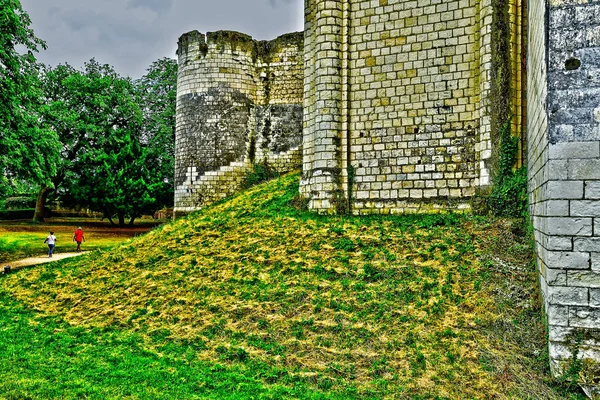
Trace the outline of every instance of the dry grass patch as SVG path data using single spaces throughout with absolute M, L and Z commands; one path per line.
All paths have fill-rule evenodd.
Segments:
M 322 390 L 344 391 L 351 387 L 358 395 L 401 398 L 537 398 L 561 398 L 545 383 L 543 334 L 533 284 L 530 250 L 516 236 L 507 238 L 503 223 L 490 223 L 483 219 L 452 215 L 390 217 L 386 218 L 321 217 L 293 209 L 290 204 L 297 190 L 298 175 L 290 175 L 250 190 L 230 200 L 169 224 L 110 252 L 104 252 L 61 264 L 61 268 L 40 268 L 8 277 L 3 283 L 18 300 L 46 314 L 60 316 L 73 325 L 88 327 L 118 326 L 144 336 L 149 347 L 157 349 L 167 341 L 194 347 L 194 358 L 230 364 L 259 363 L 283 369 Z M 515 275 L 521 298 L 500 300 L 510 289 Z M 504 255 L 492 255 L 499 245 L 523 247 Z M 524 347 L 520 342 L 523 334 L 533 337 Z

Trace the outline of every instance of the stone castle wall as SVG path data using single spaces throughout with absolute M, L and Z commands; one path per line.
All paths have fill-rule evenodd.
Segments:
M 299 168 L 302 139 L 303 66 L 303 33 L 284 35 L 272 41 L 255 41 L 249 36 L 235 32 L 223 31 L 205 34 L 194 31 L 180 37 L 178 52 L 179 62 L 177 97 L 175 214 L 181 214 L 196 210 L 208 204 L 233 194 L 240 189 L 245 176 L 255 162 L 269 161 L 281 172 Z
M 541 0 L 530 1 L 529 72 L 528 163 L 531 213 L 534 226 L 542 292 L 548 319 L 551 365 L 555 374 L 563 373 L 569 367 L 576 349 L 579 357 L 600 360 L 600 201 L 600 2 L 594 1 L 575 2 L 558 0 L 547 3 Z
M 341 207 L 350 208 L 354 214 L 388 213 L 437 208 L 465 208 L 477 189 L 490 184 L 490 172 L 493 163 L 492 110 L 490 100 L 492 85 L 492 45 L 493 9 L 491 0 L 460 0 L 443 2 L 340 0 L 306 0 L 304 156 L 301 193 L 310 200 L 310 208 L 325 213 L 334 212 Z M 516 36 L 522 34 L 515 22 L 512 32 L 515 51 L 513 59 L 504 61 L 514 64 L 514 71 L 521 71 L 520 40 Z M 515 78 L 509 102 L 524 90 Z M 514 19 L 521 8 L 512 0 L 509 13 Z
M 460 0 L 438 1 L 370 0 L 305 0 L 304 45 L 301 34 L 286 35 L 272 42 L 257 42 L 245 35 L 225 31 L 204 35 L 192 31 L 179 39 L 179 63 L 176 171 L 176 213 L 192 211 L 238 190 L 252 162 L 265 160 L 283 171 L 302 164 L 301 194 L 309 200 L 309 208 L 321 213 L 350 212 L 356 214 L 391 213 L 468 208 L 471 195 L 492 185 L 499 151 L 499 132 L 507 127 L 521 139 L 518 166 L 528 164 L 531 211 L 534 226 L 542 292 L 549 325 L 550 356 L 554 373 L 562 372 L 577 348 L 580 357 L 600 360 L 600 118 L 600 2 L 596 0 L 575 1 L 559 0 Z

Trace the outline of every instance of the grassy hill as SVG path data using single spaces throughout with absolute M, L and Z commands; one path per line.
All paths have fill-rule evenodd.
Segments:
M 455 214 L 382 217 L 321 217 L 293 207 L 299 175 L 292 174 L 249 190 L 233 198 L 162 227 L 109 251 L 101 251 L 75 260 L 24 270 L 0 279 L 0 357 L 4 379 L 0 380 L 0 398 L 343 398 L 538 399 L 581 398 L 577 393 L 549 379 L 547 352 L 530 246 L 525 234 L 510 222 Z

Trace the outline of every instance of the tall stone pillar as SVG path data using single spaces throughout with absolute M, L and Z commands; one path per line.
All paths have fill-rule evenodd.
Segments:
M 541 286 L 549 331 L 549 349 L 552 371 L 558 375 L 564 373 L 577 358 L 586 360 L 584 366 L 600 363 L 600 52 L 600 28 L 597 2 L 583 2 L 534 0 L 530 2 L 529 15 L 528 94 L 528 160 L 531 213 L 534 226 Z
M 305 63 L 305 109 L 303 173 L 300 192 L 309 200 L 309 208 L 322 213 L 332 213 L 344 206 L 346 201 L 343 186 L 343 159 L 342 148 L 344 121 L 345 87 L 346 83 L 343 70 L 346 33 L 344 29 L 344 10 L 346 6 L 344 0 L 306 0 Z

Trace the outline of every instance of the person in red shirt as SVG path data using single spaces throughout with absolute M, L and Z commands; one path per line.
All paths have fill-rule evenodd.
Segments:
M 85 242 L 85 239 L 83 231 L 81 227 L 80 227 L 74 232 L 73 241 L 75 241 L 77 243 L 77 247 L 76 251 L 79 252 L 82 250 L 80 248 L 82 241 Z

